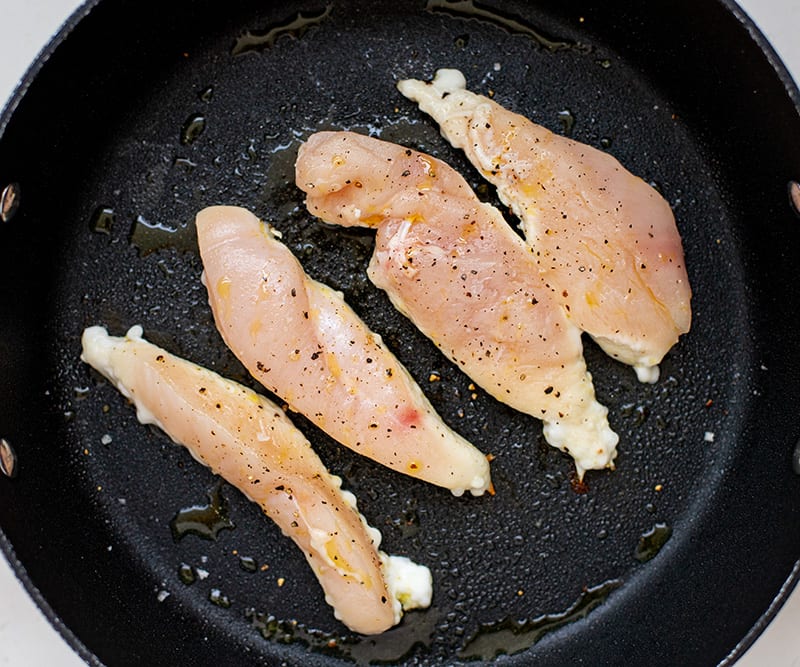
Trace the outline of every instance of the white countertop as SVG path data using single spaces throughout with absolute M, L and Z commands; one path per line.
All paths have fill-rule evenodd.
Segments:
M 79 667 L 83 663 L 50 625 L 19 583 L 4 558 L 0 557 L 0 667 Z M 81 3 L 77 0 L 0 0 L 4 31 L 0 46 L 0 102 L 10 96 L 17 82 L 39 51 L 63 22 Z M 800 667 L 800 587 L 798 587 L 763 635 L 738 663 L 736 667 Z M 795 78 L 800 82 L 800 0 L 739 0 L 741 4 L 768 37 Z

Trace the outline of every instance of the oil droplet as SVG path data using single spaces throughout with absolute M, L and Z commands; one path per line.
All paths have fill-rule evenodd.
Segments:
M 601 147 L 605 149 L 607 149 L 611 147 L 612 143 L 612 139 L 608 137 L 601 137 L 599 142 Z
M 177 157 L 173 162 L 173 167 L 179 168 L 183 169 L 186 173 L 191 173 L 197 166 L 198 164 L 187 158 Z
M 575 115 L 568 109 L 564 109 L 566 110 L 559 111 L 557 115 L 562 124 L 563 130 L 563 134 L 566 136 L 570 136 L 574 127 L 575 123 Z
M 673 530 L 664 523 L 657 523 L 653 528 L 643 533 L 640 538 L 634 556 L 638 561 L 643 563 L 648 561 L 655 557 L 671 536 Z
M 255 573 L 258 569 L 258 564 L 254 558 L 245 556 L 240 556 L 239 561 L 240 567 L 244 570 L 248 572 Z
M 320 25 L 330 16 L 334 5 L 328 4 L 324 9 L 306 14 L 298 12 L 295 17 L 282 23 L 259 30 L 255 32 L 247 31 L 237 39 L 231 52 L 233 56 L 252 51 L 261 51 L 273 47 L 279 38 L 285 35 L 299 39 L 312 27 Z
M 403 512 L 400 517 L 391 519 L 391 524 L 399 530 L 402 537 L 407 538 L 412 537 L 418 533 L 420 529 L 420 521 L 419 516 L 415 507 L 409 505 Z
M 634 403 L 625 403 L 621 408 L 620 412 L 622 416 L 631 418 L 634 427 L 639 427 L 644 423 L 649 415 L 649 411 L 647 407 L 642 405 L 637 405 Z
M 5 186 L 0 197 L 0 219 L 4 222 L 9 222 L 18 210 L 20 202 L 20 187 L 18 183 L 12 182 Z
M 215 588 L 210 590 L 209 596 L 209 600 L 214 604 L 218 606 L 226 609 L 231 607 L 231 602 L 229 598 L 225 595 L 219 590 L 219 589 Z
M 196 575 L 193 567 L 186 563 L 181 563 L 178 569 L 178 575 L 181 582 L 187 586 L 193 584 L 196 580 Z
M 9 478 L 13 478 L 16 477 L 17 471 L 17 456 L 9 441 L 4 438 L 0 438 L 0 471 Z
M 591 47 L 583 44 L 550 38 L 518 18 L 504 14 L 495 9 L 482 6 L 473 0 L 428 0 L 425 7 L 427 12 L 444 14 L 460 18 L 473 19 L 502 28 L 513 34 L 518 34 L 526 36 L 533 40 L 538 46 L 552 52 L 569 49 L 585 53 L 591 52 Z
M 468 45 L 469 39 L 469 34 L 464 34 L 456 37 L 454 41 L 455 47 L 459 49 L 463 49 Z
M 224 529 L 232 529 L 236 525 L 227 517 L 228 505 L 221 492 L 222 483 L 219 482 L 207 492 L 209 503 L 205 505 L 197 505 L 181 509 L 170 522 L 173 536 L 176 542 L 188 534 L 192 534 L 208 540 L 216 540 L 219 532 Z
M 496 623 L 482 625 L 479 629 L 466 643 L 458 653 L 458 657 L 464 659 L 482 659 L 488 661 L 503 653 L 510 655 L 526 650 L 540 640 L 544 635 L 572 622 L 584 618 L 607 598 L 611 592 L 621 585 L 621 580 L 610 580 L 596 586 L 584 589 L 578 599 L 567 609 L 561 613 L 546 614 L 530 620 L 516 620 L 509 618 Z
M 90 219 L 90 229 L 94 232 L 109 235 L 115 222 L 116 216 L 115 212 L 111 207 L 101 206 L 96 208 Z
M 208 103 L 213 99 L 214 90 L 213 86 L 208 86 L 199 93 L 198 96 L 201 101 Z
M 152 223 L 139 214 L 134 224 L 130 236 L 130 243 L 138 248 L 140 257 L 145 257 L 155 251 L 171 247 L 183 251 L 197 251 L 196 226 L 191 223 L 173 227 L 159 222 Z
M 474 188 L 476 194 L 480 200 L 484 202 L 488 201 L 493 194 L 488 184 L 482 182 Z
M 206 118 L 201 114 L 193 114 L 187 118 L 182 128 L 180 138 L 181 144 L 186 145 L 194 143 L 204 131 L 206 127 Z
M 793 180 L 788 183 L 788 191 L 790 204 L 794 213 L 800 217 L 800 183 Z
M 89 394 L 91 390 L 90 386 L 82 387 L 78 386 L 73 388 L 73 396 L 75 400 L 82 400 L 86 398 Z

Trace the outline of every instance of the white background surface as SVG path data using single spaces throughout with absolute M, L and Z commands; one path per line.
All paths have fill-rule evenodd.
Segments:
M 79 667 L 83 663 L 51 627 L 19 583 L 4 558 L 0 555 L 0 667 Z M 0 0 L 0 14 L 3 35 L 0 39 L 0 104 L 10 96 L 18 81 L 39 51 L 63 22 L 80 3 L 75 0 Z M 800 588 L 793 595 L 764 634 L 738 663 L 736 667 L 800 667 Z M 796 79 L 800 81 L 800 0 L 739 0 L 741 4 L 771 41 Z M 795 137 L 797 145 L 800 151 L 800 137 Z

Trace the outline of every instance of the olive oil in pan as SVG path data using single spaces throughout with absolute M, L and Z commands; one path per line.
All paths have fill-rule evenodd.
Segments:
M 206 117 L 198 112 L 189 116 L 182 127 L 180 135 L 180 143 L 183 145 L 189 145 L 195 142 L 202 134 L 205 130 L 206 126 Z
M 439 611 L 435 608 L 430 608 L 426 610 L 410 612 L 405 614 L 401 623 L 379 636 L 360 637 L 357 642 L 350 646 L 345 655 L 354 660 L 358 665 L 381 664 L 395 664 L 409 656 L 416 647 L 426 647 L 430 645 L 436 626 L 440 619 Z
M 205 505 L 196 505 L 179 510 L 170 523 L 174 539 L 178 541 L 186 535 L 191 534 L 210 540 L 215 540 L 222 529 L 233 529 L 235 525 L 228 516 L 228 503 L 222 494 L 222 483 L 219 482 L 207 492 L 209 503 Z
M 258 571 L 258 565 L 255 559 L 251 557 L 247 556 L 239 556 L 239 562 L 240 568 L 245 571 L 250 573 L 254 573 Z
M 209 601 L 218 606 L 226 609 L 231 607 L 231 600 L 218 589 L 213 587 L 209 593 Z
M 299 12 L 293 17 L 283 22 L 254 31 L 246 31 L 236 41 L 230 53 L 235 56 L 254 51 L 261 51 L 273 47 L 279 38 L 287 36 L 299 39 L 311 28 L 320 25 L 330 16 L 334 5 L 328 4 L 323 9 L 306 13 Z
M 73 389 L 73 396 L 74 400 L 79 401 L 86 399 L 91 391 L 91 387 L 87 386 L 74 386 Z
M 586 617 L 594 609 L 607 599 L 610 593 L 623 584 L 620 580 L 610 580 L 596 586 L 584 589 L 580 596 L 569 608 L 562 612 L 544 615 L 528 620 L 516 620 L 508 618 L 498 622 L 484 625 L 470 638 L 459 652 L 458 658 L 492 660 L 498 655 L 503 654 L 513 655 L 529 648 L 547 634 L 565 625 Z
M 575 125 L 575 116 L 569 109 L 565 109 L 557 113 L 558 117 L 562 125 L 562 132 L 564 136 L 569 137 L 571 136 Z
M 202 101 L 208 103 L 212 101 L 214 94 L 214 86 L 208 86 L 198 93 L 198 98 Z
M 672 528 L 663 523 L 657 523 L 649 530 L 644 532 L 641 536 L 638 544 L 634 553 L 634 557 L 640 562 L 644 563 L 654 558 L 672 535 Z
M 155 251 L 168 248 L 174 248 L 180 251 L 197 251 L 196 229 L 193 222 L 174 226 L 170 226 L 159 222 L 150 222 L 144 216 L 138 215 L 134 223 L 130 235 L 130 243 L 138 249 L 140 257 L 145 257 Z
M 110 235 L 116 220 L 116 214 L 113 208 L 106 206 L 98 206 L 91 216 L 89 225 L 92 232 Z
M 400 516 L 392 518 L 387 520 L 392 526 L 399 530 L 400 534 L 404 539 L 413 537 L 420 532 L 420 519 L 417 510 L 415 506 L 407 506 Z
M 270 614 L 259 612 L 252 608 L 245 611 L 245 617 L 251 624 L 268 641 L 283 644 L 297 643 L 307 646 L 311 651 L 354 661 L 358 665 L 381 664 L 394 664 L 409 656 L 416 647 L 429 645 L 439 617 L 438 610 L 432 608 L 421 612 L 416 611 L 405 614 L 399 625 L 377 636 L 341 635 L 312 628 L 295 620 L 281 620 Z
M 506 30 L 512 34 L 523 35 L 533 40 L 539 47 L 552 52 L 564 50 L 574 50 L 584 53 L 588 53 L 592 50 L 590 46 L 579 43 L 545 36 L 542 31 L 517 18 L 504 14 L 493 8 L 486 7 L 473 0 L 428 0 L 425 6 L 427 12 L 443 14 L 458 18 L 473 19 L 494 25 Z
M 632 427 L 640 427 L 646 420 L 649 414 L 649 410 L 647 406 L 643 405 L 637 405 L 634 403 L 626 403 L 620 407 L 619 414 L 623 417 L 630 418 L 632 421 Z
M 197 580 L 197 576 L 195 571 L 193 567 L 187 563 L 181 563 L 178 569 L 178 576 L 180 580 L 183 584 L 187 586 L 193 584 Z

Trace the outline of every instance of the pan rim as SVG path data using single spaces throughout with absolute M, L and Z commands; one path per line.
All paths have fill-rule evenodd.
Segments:
M 37 55 L 15 87 L 13 93 L 0 112 L 0 138 L 4 134 L 9 123 L 27 92 L 53 54 L 71 35 L 75 28 L 104 0 L 86 0 L 66 20 Z M 99 659 L 73 632 L 62 620 L 30 578 L 24 565 L 17 557 L 12 544 L 0 525 L 0 548 L 15 575 L 49 623 L 82 660 L 91 665 L 104 665 Z M 755 22 L 735 0 L 711 0 L 736 18 L 754 44 L 765 56 L 781 83 L 798 115 L 800 115 L 800 87 L 793 77 L 775 49 Z M 768 607 L 746 634 L 718 665 L 723 666 L 732 665 L 741 658 L 769 626 L 800 582 L 800 559 L 799 557 Z
M 8 124 L 21 101 L 27 93 L 29 88 L 58 47 L 65 41 L 77 26 L 102 0 L 85 0 L 65 21 L 44 47 L 40 50 L 33 61 L 28 67 L 22 77 L 17 83 L 12 94 L 0 113 L 0 136 L 4 135 Z
M 31 580 L 24 566 L 16 556 L 13 545 L 0 527 L 0 548 L 14 574 L 22 585 L 27 593 L 50 624 L 77 655 L 89 665 L 99 667 L 104 665 L 91 650 L 81 641 L 54 610 L 41 592 Z
M 794 80 L 787 67 L 775 49 L 755 22 L 735 0 L 716 0 L 734 16 L 746 30 L 749 36 L 767 58 L 770 65 L 775 71 L 788 94 L 796 110 L 800 115 L 800 84 Z

